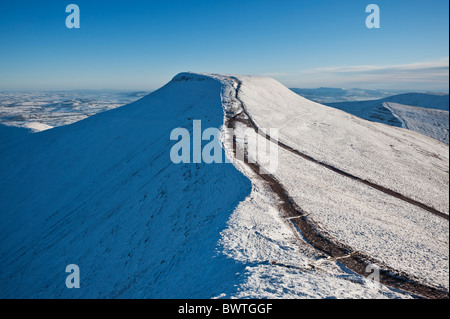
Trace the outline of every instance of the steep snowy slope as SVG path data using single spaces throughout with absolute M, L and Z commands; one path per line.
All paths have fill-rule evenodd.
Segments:
M 169 139 L 171 130 L 178 127 L 192 128 L 192 119 L 201 119 L 204 125 L 219 128 L 223 122 L 223 112 L 220 98 L 221 84 L 215 80 L 202 77 L 187 82 L 176 79 L 158 91 L 132 104 L 90 118 L 74 124 L 30 135 L 19 143 L 14 140 L 0 145 L 0 266 L 0 297 L 11 297 L 100 297 L 209 298 L 234 289 L 236 273 L 245 268 L 215 251 L 219 238 L 233 209 L 251 192 L 251 182 L 230 164 L 213 165 L 201 164 L 173 164 L 169 157 L 171 145 L 175 143 Z M 68 264 L 76 264 L 80 267 L 82 288 L 69 290 L 65 286 L 65 269 Z
M 401 123 L 401 127 L 411 130 L 430 137 L 449 145 L 449 112 L 443 110 L 429 109 L 404 105 L 396 103 L 385 102 L 383 106 L 391 112 Z
M 367 276 L 365 261 L 376 263 L 390 280 L 398 275 L 407 281 L 395 286 L 429 297 L 448 295 L 448 146 L 416 133 L 362 120 L 343 112 L 303 99 L 274 80 L 260 77 L 180 74 L 161 89 L 132 104 L 94 116 L 74 124 L 7 140 L 0 144 L 0 266 L 0 297 L 201 298 L 260 297 L 285 298 L 410 298 L 410 294 L 374 284 L 357 273 Z M 222 127 L 224 149 L 232 164 L 173 164 L 168 156 L 174 142 L 168 139 L 173 128 L 184 127 L 191 131 L 194 119 L 202 120 L 202 128 Z M 262 165 L 260 158 L 254 165 L 234 156 L 235 146 L 254 145 L 253 137 L 246 135 L 252 123 L 268 133 L 278 128 L 280 142 L 277 153 L 278 169 L 271 175 L 263 175 L 254 168 Z M 67 264 L 78 264 L 81 272 L 81 288 L 69 290 L 64 286 Z M 235 127 L 235 136 L 230 139 L 223 127 Z
M 9 141 L 13 139 L 16 139 L 25 136 L 30 133 L 27 129 L 23 128 L 13 127 L 8 126 L 0 125 L 0 145 Z
M 407 93 L 389 97 L 378 100 L 351 102 L 327 103 L 327 105 L 344 111 L 364 119 L 372 121 L 412 130 L 440 141 L 448 144 L 449 125 L 448 122 L 449 96 L 442 94 Z M 421 125 L 414 124 L 419 120 Z M 397 108 L 394 106 L 404 105 Z M 398 109 L 397 113 L 395 108 Z
M 310 298 L 327 297 L 392 298 L 409 296 L 383 287 L 379 288 L 333 263 L 311 266 L 320 255 L 308 245 L 299 245 L 295 234 L 279 213 L 277 199 L 256 179 L 252 183 L 231 164 L 173 164 L 168 156 L 173 142 L 168 139 L 173 128 L 181 127 L 192 129 L 192 119 L 202 120 L 203 127 L 220 127 L 223 123 L 223 104 L 228 102 L 233 89 L 230 78 L 226 77 L 180 74 L 164 87 L 135 103 L 97 115 L 74 124 L 38 133 L 12 137 L 9 133 L 13 128 L 6 128 L 1 133 L 10 136 L 0 143 L 0 200 L 2 204 L 0 211 L 0 298 L 200 298 L 263 297 Z M 81 289 L 67 289 L 65 268 L 69 263 L 80 266 Z M 256 177 L 239 165 L 246 176 Z
M 448 146 L 416 133 L 366 121 L 333 108 L 324 106 L 305 99 L 292 92 L 273 79 L 252 77 L 251 81 L 244 78 L 241 93 L 242 99 L 247 100 L 248 111 L 253 114 L 254 121 L 262 128 L 276 127 L 280 129 L 280 141 L 318 160 L 336 167 L 354 175 L 392 189 L 400 193 L 422 202 L 448 215 L 449 208 L 448 189 Z
M 349 246 L 354 253 L 373 257 L 390 268 L 409 274 L 422 283 L 448 291 L 448 248 L 449 238 L 448 217 L 449 207 L 448 146 L 417 133 L 363 120 L 338 110 L 321 105 L 302 98 L 272 79 L 240 76 L 239 96 L 253 125 L 265 132 L 274 127 L 279 129 L 280 150 L 279 167 L 273 176 L 283 185 L 285 190 L 311 222 L 334 241 Z
M 449 111 L 449 94 L 417 93 L 406 93 L 392 96 L 384 99 L 385 102 L 388 102 L 400 104 L 412 106 L 419 107 Z

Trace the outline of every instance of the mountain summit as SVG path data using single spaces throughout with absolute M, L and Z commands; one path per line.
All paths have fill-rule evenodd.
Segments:
M 181 73 L 162 88 L 131 104 L 93 116 L 79 122 L 33 134 L 22 134 L 1 141 L 0 176 L 0 230 L 1 298 L 210 298 L 361 297 L 409 298 L 418 294 L 430 298 L 448 295 L 448 262 L 449 166 L 448 145 L 414 132 L 364 120 L 339 110 L 304 99 L 272 79 L 263 77 Z M 196 131 L 195 120 L 201 121 L 203 129 L 212 128 L 222 131 L 221 144 L 228 163 L 172 163 L 169 153 L 175 142 L 169 138 L 175 128 L 184 128 L 188 133 Z M 251 164 L 244 147 L 254 143 L 244 133 L 253 130 L 267 138 L 267 144 L 277 148 L 277 171 L 261 175 L 259 158 Z M 68 264 L 78 264 L 81 274 L 81 289 L 67 289 L 64 284 L 67 275 L 64 271 Z M 367 266 L 380 267 L 382 286 L 375 289 L 367 279 Z M 269 139 L 272 129 L 278 130 L 278 139 Z M 232 138 L 227 138 L 228 129 L 233 129 Z M 236 156 L 240 150 L 245 155 L 243 159 Z

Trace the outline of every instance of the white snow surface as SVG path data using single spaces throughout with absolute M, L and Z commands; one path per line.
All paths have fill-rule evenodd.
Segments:
M 131 103 L 148 94 L 148 92 L 134 91 L 100 90 L 76 90 L 73 91 L 0 91 L 0 124 L 7 126 L 22 127 L 30 129 L 30 132 L 37 132 L 59 126 L 66 125 L 79 121 L 95 114 L 119 107 L 125 104 Z
M 251 191 L 251 182 L 230 164 L 211 165 L 203 164 L 173 164 L 170 160 L 170 150 L 174 142 L 169 139 L 171 131 L 178 127 L 192 128 L 192 119 L 201 119 L 205 126 L 220 127 L 224 121 L 220 94 L 222 85 L 215 80 L 202 77 L 202 81 L 172 81 L 156 92 L 130 105 L 92 116 L 83 121 L 10 140 L 0 146 L 0 197 L 1 203 L 0 222 L 0 296 L 6 298 L 209 298 L 234 290 L 234 285 L 239 282 L 236 273 L 244 270 L 245 266 L 217 252 L 217 243 L 229 217 L 236 207 Z M 70 264 L 78 264 L 81 275 L 81 289 L 70 289 L 65 288 L 65 267 Z
M 435 207 L 448 215 L 448 146 L 422 135 L 381 124 L 369 122 L 335 109 L 301 98 L 274 80 L 266 78 L 239 76 L 242 83 L 240 97 L 245 104 L 248 112 L 259 128 L 266 132 L 273 128 L 278 128 L 280 141 L 319 160 L 366 180 L 372 181 Z M 426 284 L 448 290 L 449 259 L 448 254 L 449 232 L 448 221 L 429 212 L 336 173 L 317 164 L 306 160 L 280 147 L 278 151 L 279 164 L 275 176 L 285 187 L 289 194 L 295 201 L 323 231 L 336 240 L 383 262 L 395 269 L 400 270 L 419 278 Z
M 435 140 L 417 133 L 362 119 L 334 108 L 325 106 L 300 97 L 273 79 L 260 77 L 244 77 L 239 77 L 243 82 L 240 95 L 257 125 L 262 129 L 279 128 L 280 141 L 318 160 L 361 178 L 386 187 L 430 206 L 448 215 L 449 211 L 449 150 L 448 146 Z
M 327 260 L 303 239 L 290 222 L 283 219 L 276 198 L 245 164 L 233 158 L 231 164 L 173 164 L 168 156 L 174 142 L 169 140 L 171 130 L 178 127 L 192 128 L 192 119 L 202 120 L 202 127 L 222 127 L 225 111 L 239 111 L 239 103 L 234 98 L 237 81 L 231 76 L 181 73 L 161 89 L 134 103 L 96 115 L 76 123 L 29 135 L 14 130 L 14 137 L 0 139 L 0 243 L 0 297 L 5 298 L 315 298 L 412 298 L 410 294 L 375 285 L 338 264 Z M 448 146 L 416 133 L 362 120 L 343 112 L 303 99 L 272 79 L 237 75 L 242 84 L 239 97 L 244 101 L 249 113 L 261 128 L 279 128 L 281 141 L 322 161 L 420 200 L 448 214 Z M 300 207 L 304 208 L 329 236 L 381 260 L 390 266 L 414 275 L 427 284 L 448 290 L 448 221 L 318 166 L 280 148 L 277 177 Z M 68 290 L 65 286 L 65 266 L 79 264 L 81 275 L 81 288 Z M 12 128 L 0 128 L 0 134 L 10 134 Z M 225 153 L 231 158 L 231 148 L 225 144 Z M 243 139 L 243 127 L 235 137 Z
M 401 127 L 407 129 L 411 130 L 438 140 L 448 145 L 449 143 L 449 112 L 444 110 L 431 109 L 411 106 L 395 103 L 386 102 L 382 105 L 391 111 L 391 112 L 401 123 Z
M 411 130 L 435 139 L 449 145 L 449 95 L 442 94 L 408 93 L 392 96 L 377 100 L 330 103 L 325 103 L 329 106 L 339 109 L 367 120 L 386 124 Z

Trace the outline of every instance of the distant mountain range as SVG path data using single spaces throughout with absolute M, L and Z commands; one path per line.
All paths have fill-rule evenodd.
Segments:
M 449 145 L 449 94 L 442 94 L 408 93 L 388 97 L 376 100 L 329 103 L 325 104 L 370 121 L 382 123 L 411 130 L 438 140 Z
M 321 87 L 319 88 L 310 89 L 304 88 L 291 88 L 292 91 L 308 99 L 316 102 L 325 104 L 328 103 L 340 102 L 355 101 L 372 100 L 379 99 L 402 93 L 407 93 L 410 91 L 398 90 L 374 90 L 355 88 L 348 89 L 336 88 Z
M 292 91 L 312 101 L 336 108 L 364 119 L 389 125 L 408 129 L 438 140 L 449 145 L 449 95 L 445 93 L 438 93 L 430 92 L 426 93 L 414 92 L 406 92 L 398 90 L 369 90 L 356 88 L 350 89 L 333 88 L 321 87 L 322 88 L 311 89 L 291 88 Z

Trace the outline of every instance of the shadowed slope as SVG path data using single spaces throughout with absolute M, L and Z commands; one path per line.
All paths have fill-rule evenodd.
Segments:
M 220 97 L 221 83 L 210 78 L 193 76 L 187 79 L 178 77 L 159 90 L 132 104 L 97 115 L 75 124 L 31 135 L 19 144 L 10 143 L 0 146 L 0 200 L 2 204 L 0 211 L 0 246 L 1 281 L 0 296 L 8 298 L 56 297 L 109 298 L 119 297 L 148 298 L 208 298 L 231 289 L 236 282 L 235 274 L 241 267 L 232 260 L 216 254 L 216 247 L 219 235 L 235 206 L 249 194 L 251 187 L 250 182 L 230 164 L 173 164 L 169 157 L 170 149 L 174 142 L 169 139 L 171 130 L 177 127 L 184 127 L 192 131 L 192 119 L 202 120 L 203 127 L 220 127 L 223 123 L 223 112 Z M 78 264 L 81 272 L 81 289 L 68 290 L 65 286 L 67 264 Z

